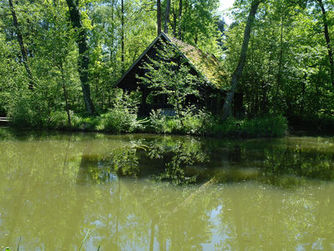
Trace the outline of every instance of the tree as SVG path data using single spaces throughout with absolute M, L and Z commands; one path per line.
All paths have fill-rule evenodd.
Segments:
M 161 32 L 162 31 L 161 26 L 161 1 L 159 0 L 157 0 L 157 34 L 159 35 Z
M 322 18 L 324 29 L 325 30 L 323 30 L 326 42 L 328 53 L 329 61 L 330 65 L 330 69 L 331 79 L 333 87 L 334 87 L 334 67 L 333 52 L 331 42 L 328 25 L 330 23 L 328 23 L 326 10 L 324 5 L 323 0 L 316 0 L 320 7 L 322 14 Z
M 125 14 L 124 5 L 124 0 L 121 0 L 121 57 L 122 69 L 122 73 L 124 73 L 125 68 L 124 64 L 125 60 L 125 34 L 124 27 L 125 23 L 124 18 Z
M 177 48 L 161 41 L 162 45 L 162 49 L 157 49 L 157 59 L 149 58 L 148 62 L 144 64 L 143 69 L 147 71 L 147 73 L 144 77 L 140 77 L 142 83 L 152 90 L 152 95 L 166 95 L 167 97 L 168 104 L 172 105 L 177 115 L 181 117 L 181 113 L 187 97 L 189 95 L 199 96 L 199 94 L 197 86 L 201 84 L 201 79 L 190 73 L 190 68 L 186 60 Z
M 257 10 L 261 1 L 262 0 L 253 0 L 251 6 L 245 29 L 244 34 L 243 42 L 237 67 L 233 73 L 232 76 L 231 85 L 231 89 L 227 94 L 223 109 L 223 120 L 225 120 L 230 116 L 232 115 L 232 104 L 233 98 L 239 84 L 240 80 L 242 76 L 244 66 L 246 61 L 248 46 L 249 43 L 252 26 L 254 21 Z
M 219 17 L 216 13 L 219 6 L 219 0 L 210 0 L 206 1 L 198 0 L 184 0 L 181 2 L 179 2 L 179 15 L 178 22 L 177 26 L 179 30 L 178 33 L 180 39 L 190 44 L 194 45 L 204 51 L 216 55 L 218 58 L 221 54 L 221 50 L 218 45 L 217 41 L 221 36 L 220 32 L 218 29 L 217 24 Z
M 19 25 L 16 13 L 12 0 L 9 0 L 9 4 L 11 12 L 16 33 L 18 42 L 20 46 L 22 58 L 22 61 L 26 70 L 29 80 L 29 89 L 33 89 L 34 87 L 34 80 L 28 62 L 28 57 L 26 48 L 24 43 L 23 38 Z
M 182 14 L 183 6 L 182 1 L 184 0 L 179 0 L 179 8 L 178 23 L 179 21 L 178 30 L 178 38 L 181 39 L 182 33 L 181 25 L 182 21 Z
M 167 0 L 166 7 L 165 17 L 164 26 L 164 32 L 167 33 L 168 33 L 168 27 L 170 19 L 170 12 L 171 0 Z
M 80 77 L 81 82 L 82 90 L 86 111 L 91 115 L 95 114 L 95 109 L 93 103 L 91 99 L 90 88 L 88 76 L 89 60 L 87 40 L 87 36 L 86 31 L 82 24 L 81 16 L 79 8 L 78 3 L 73 0 L 66 0 L 69 9 L 70 17 L 71 22 L 73 27 L 77 31 L 77 35 L 76 42 L 79 48 L 78 69 Z

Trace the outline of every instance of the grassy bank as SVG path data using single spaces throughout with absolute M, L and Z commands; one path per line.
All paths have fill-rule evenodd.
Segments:
M 283 116 L 275 115 L 271 115 L 250 119 L 237 120 L 232 118 L 224 121 L 208 113 L 201 111 L 196 112 L 189 110 L 185 111 L 179 116 L 167 116 L 158 111 L 151 112 L 150 116 L 146 118 L 138 118 L 136 111 L 130 109 L 126 107 L 118 107 L 109 110 L 108 112 L 98 116 L 92 117 L 86 117 L 71 113 L 70 116 L 70 124 L 67 112 L 52 112 L 47 116 L 41 116 L 37 114 L 27 113 L 20 113 L 12 114 L 11 121 L 12 126 L 19 128 L 50 129 L 72 131 L 92 131 L 112 133 L 114 134 L 144 132 L 162 134 L 171 134 L 190 135 L 224 137 L 280 137 L 285 135 L 288 128 L 287 121 Z
M 293 133 L 295 133 L 311 135 L 317 134 L 332 135 L 334 134 L 334 116 L 332 115 L 317 115 L 319 116 L 308 117 L 310 116 L 297 117 L 293 117 L 289 118 L 289 124 Z

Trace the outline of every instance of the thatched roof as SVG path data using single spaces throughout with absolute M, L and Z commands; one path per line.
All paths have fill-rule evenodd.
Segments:
M 173 37 L 162 32 L 162 36 L 164 36 L 174 45 L 178 48 L 198 72 L 211 84 L 215 87 L 221 89 L 226 89 L 224 78 L 226 78 L 226 74 L 222 70 L 220 62 L 213 54 L 208 54 L 203 52 L 202 50 Z
M 174 46 L 176 46 L 187 60 L 194 70 L 206 80 L 207 84 L 216 89 L 227 90 L 229 86 L 226 86 L 226 74 L 222 71 L 219 60 L 213 55 L 205 53 L 201 50 L 193 46 L 171 36 L 164 33 L 161 33 L 147 48 L 139 57 L 122 77 L 116 85 L 116 86 L 120 86 L 122 82 L 127 76 L 129 74 L 140 65 L 143 59 L 156 44 L 160 39 L 162 39 Z

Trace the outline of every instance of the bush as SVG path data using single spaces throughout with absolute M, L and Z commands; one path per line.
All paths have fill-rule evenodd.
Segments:
M 101 115 L 100 122 L 99 120 L 98 130 L 106 131 L 107 132 L 115 133 L 128 132 L 126 133 L 132 132 L 136 129 L 139 123 L 137 123 L 137 115 L 130 112 L 128 109 L 124 108 L 120 109 L 121 108 L 112 108 L 114 109 L 110 109 L 108 113 Z
M 277 137 L 284 136 L 288 128 L 288 124 L 286 118 L 282 116 L 276 116 L 271 115 L 262 117 L 255 118 L 248 120 L 247 119 L 243 120 L 236 120 L 231 118 L 223 122 L 216 121 L 216 122 L 212 124 L 212 128 L 207 130 L 211 135 L 226 136 L 231 136 L 254 137 Z
M 190 107 L 182 113 L 183 117 L 182 118 L 182 124 L 183 124 L 181 132 L 185 134 L 201 135 L 206 134 L 208 133 L 208 129 L 211 127 L 214 122 L 214 118 L 211 113 L 202 111 L 202 110 L 197 111 L 193 108 L 195 107 Z
M 151 132 L 162 133 L 171 133 L 171 131 L 169 127 L 167 125 L 167 116 L 165 116 L 161 114 L 161 110 L 152 110 L 150 114 L 149 121 L 149 125 L 145 129 Z
M 211 135 L 220 136 L 237 135 L 241 133 L 240 128 L 240 126 L 241 122 L 236 120 L 232 118 L 230 118 L 223 122 L 218 119 L 217 119 L 211 124 L 211 128 L 207 128 L 207 132 Z
M 178 134 L 182 134 L 199 135 L 206 134 L 207 128 L 212 124 L 213 118 L 211 114 L 201 111 L 195 112 L 194 108 L 189 108 L 181 112 L 181 116 L 167 116 L 162 114 L 161 110 L 153 111 L 151 112 L 149 120 L 149 127 L 148 129 L 152 132 L 167 134 L 173 133 Z
M 251 136 L 259 137 L 264 136 L 271 137 L 275 137 L 284 136 L 288 128 L 288 124 L 286 118 L 282 116 L 268 116 L 264 117 L 258 118 L 247 120 L 243 123 L 243 132 Z
M 114 94 L 115 96 L 113 99 L 113 108 L 109 109 L 109 112 L 104 114 L 100 116 L 98 126 L 97 124 L 97 129 L 103 131 L 114 133 L 119 133 L 124 132 L 126 133 L 133 132 L 136 130 L 142 130 L 145 120 L 137 120 L 138 106 L 140 102 L 141 98 L 140 93 L 136 92 L 133 92 L 129 94 L 123 92 L 122 90 L 116 89 Z
M 320 133 L 333 134 L 334 130 L 334 114 L 320 114 L 316 115 L 307 115 L 295 117 L 291 117 L 289 118 L 289 122 L 292 128 L 297 131 L 305 131 L 309 133 L 315 133 L 319 134 Z
M 137 115 L 138 105 L 140 101 L 140 96 L 135 93 L 131 96 L 120 91 L 115 93 L 115 97 L 113 101 L 113 107 L 106 113 L 98 117 L 88 117 L 84 118 L 77 116 L 71 112 L 71 125 L 68 124 L 67 112 L 63 111 L 50 111 L 50 104 L 34 95 L 28 95 L 15 99 L 9 110 L 9 116 L 11 117 L 13 125 L 19 127 L 65 129 L 72 129 L 92 131 L 102 131 L 114 133 L 128 133 L 145 130 L 149 132 L 165 134 L 181 134 L 200 135 L 223 136 L 254 137 L 276 137 L 283 136 L 288 128 L 286 117 L 270 115 L 248 120 L 236 120 L 231 118 L 223 122 L 209 113 L 190 107 L 184 109 L 175 116 L 168 116 L 163 114 L 160 110 L 152 111 L 149 118 L 145 120 L 138 120 Z M 330 128 L 333 126 L 333 118 L 329 116 L 322 120 L 323 127 Z
M 8 114 L 11 119 L 12 126 L 23 128 L 27 127 L 36 128 L 43 128 L 48 124 L 49 120 L 49 113 L 47 105 L 43 100 L 39 100 L 38 97 L 31 96 L 27 96 L 23 95 L 24 96 L 18 98 L 13 102 L 9 108 Z
M 67 112 L 58 111 L 54 111 L 56 112 L 52 112 L 50 116 L 50 119 L 48 127 L 50 128 L 57 129 L 67 129 L 71 127 L 68 122 Z M 71 116 L 73 117 L 73 113 Z
M 98 130 L 99 118 L 97 117 L 80 117 L 74 116 L 72 119 L 72 128 L 85 131 L 94 131 Z

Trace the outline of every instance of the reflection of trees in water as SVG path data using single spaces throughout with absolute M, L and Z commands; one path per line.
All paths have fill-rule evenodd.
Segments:
M 201 142 L 193 138 L 181 138 L 176 140 L 172 137 L 160 137 L 152 140 L 140 140 L 131 142 L 131 144 L 117 148 L 111 149 L 107 154 L 102 156 L 98 155 L 87 154 L 82 155 L 78 177 L 78 182 L 83 183 L 92 181 L 95 183 L 104 183 L 112 181 L 116 176 L 153 176 L 157 179 L 170 181 L 176 184 L 186 184 L 196 182 L 196 178 L 197 174 L 194 167 L 201 168 L 200 164 L 202 164 L 208 161 L 207 154 L 203 151 Z
M 73 186 L 69 188 L 67 192 L 63 192 L 63 188 L 73 183 L 73 173 L 77 173 L 77 168 L 69 170 L 69 166 L 65 163 L 68 158 L 67 151 L 72 143 L 70 136 L 68 140 L 60 142 L 44 141 L 14 141 L 2 142 L 0 146 L 0 163 L 7 163 L 1 167 L 0 174 L 1 180 L 0 187 L 0 191 L 5 192 L 1 197 L 0 204 L 0 232 L 5 233 L 9 231 L 7 236 L 0 236 L 0 243 L 7 246 L 16 247 L 19 239 L 21 239 L 21 247 L 28 250 L 33 250 L 38 247 L 48 249 L 53 249 L 52 247 L 61 248 L 63 242 L 70 241 L 75 242 L 80 240 L 80 229 L 72 230 L 76 227 L 68 224 L 69 218 L 74 222 L 76 217 L 80 217 L 80 211 L 77 210 L 84 201 L 80 203 L 76 200 L 77 195 L 76 190 Z M 75 203 L 79 206 L 77 208 L 73 207 Z M 73 212 L 72 216 L 66 212 Z M 57 238 L 49 238 L 52 236 L 57 236 Z M 63 234 L 72 233 L 67 236 Z
M 80 166 L 78 174 L 78 183 L 89 183 L 91 182 L 100 184 L 101 183 L 108 183 L 113 181 L 117 179 L 117 176 L 137 176 L 140 171 L 138 163 L 137 150 L 138 146 L 134 144 L 127 145 L 110 149 L 107 154 L 102 155 L 96 154 L 90 154 L 90 150 L 86 150 L 86 153 L 84 152 L 81 158 Z
M 260 187 L 253 185 L 246 184 L 236 186 L 234 185 L 226 186 L 223 194 L 217 198 L 221 207 L 217 218 L 219 232 L 221 236 L 228 234 L 228 238 L 218 245 L 220 249 L 231 249 L 238 250 L 251 249 L 276 250 L 290 250 L 302 248 L 307 250 L 315 248 L 315 244 L 320 240 L 322 243 L 323 250 L 330 250 L 334 232 L 334 215 L 327 213 L 334 209 L 334 204 L 328 191 L 332 190 L 334 185 L 321 187 L 310 187 L 291 192 L 266 186 Z
M 187 139 L 182 139 L 176 140 L 171 137 L 164 137 L 164 138 L 155 140 L 149 144 L 148 151 L 148 156 L 152 159 L 163 159 L 163 171 L 156 175 L 157 180 L 165 180 L 173 182 L 175 184 L 187 184 L 196 182 L 197 176 L 197 172 L 192 171 L 195 165 L 198 170 L 202 167 L 200 165 L 208 162 L 208 157 L 204 150 L 203 150 L 201 142 L 193 138 Z
M 264 249 L 293 249 L 299 245 L 310 249 L 320 241 L 324 250 L 331 249 L 334 233 L 334 214 L 333 185 L 329 184 L 315 187 L 305 186 L 292 190 L 283 190 L 251 183 L 239 183 L 243 180 L 257 180 L 264 183 L 272 183 L 276 180 L 290 178 L 294 180 L 303 178 L 328 180 L 332 179 L 333 161 L 333 151 L 324 147 L 320 149 L 302 147 L 297 149 L 294 145 L 268 142 L 261 144 L 257 141 L 208 141 L 189 138 L 160 137 L 129 141 L 128 139 L 111 144 L 109 140 L 100 140 L 87 143 L 72 137 L 65 140 L 12 141 L 2 142 L 0 146 L 0 163 L 7 163 L 0 168 L 1 181 L 0 186 L 1 197 L 0 204 L 0 233 L 9 233 L 8 237 L 0 234 L 0 242 L 13 246 L 22 235 L 22 247 L 33 251 L 38 245 L 48 250 L 64 249 L 69 250 L 78 249 L 87 232 L 91 233 L 84 245 L 85 249 L 96 249 L 101 244 L 101 250 L 126 250 L 138 248 L 147 249 L 177 250 L 200 249 L 202 244 L 213 242 L 214 231 L 227 238 L 216 245 L 217 249 L 236 249 L 255 248 L 265 244 Z M 111 183 L 103 186 L 81 185 L 93 181 L 97 183 L 110 182 L 110 175 L 147 177 L 153 174 L 157 177 L 172 173 L 170 162 L 183 169 L 184 177 L 196 177 L 196 182 L 201 182 L 205 185 L 175 186 L 168 182 L 159 182 L 143 179 L 113 179 Z M 205 183 L 208 179 L 233 184 L 215 185 Z M 213 221 L 210 216 L 214 210 L 218 211 Z M 176 175 L 175 184 L 184 178 Z M 176 158 L 181 158 L 182 162 L 173 162 Z M 172 178 L 162 178 L 166 180 L 174 182 Z
M 274 149 L 265 152 L 265 156 L 263 164 L 264 169 L 264 174 L 269 177 L 278 176 L 288 176 L 285 178 L 289 181 L 293 182 L 292 177 L 298 177 L 305 178 L 322 180 L 327 181 L 334 179 L 334 154 L 329 152 L 322 152 L 306 149 L 297 146 L 294 148 L 282 148 Z
M 126 184 L 124 190 L 128 199 L 132 201 L 132 205 L 135 205 L 132 212 L 127 212 L 133 216 L 130 220 L 137 223 L 132 231 L 140 232 L 142 228 L 144 235 L 140 237 L 141 241 L 146 240 L 146 245 L 149 245 L 151 250 L 187 250 L 193 248 L 198 249 L 202 243 L 208 242 L 211 238 L 210 224 L 208 212 L 212 206 L 212 201 L 209 197 L 205 197 L 203 193 L 196 196 L 192 196 L 198 189 L 193 188 L 189 190 L 185 188 L 181 190 L 172 188 L 174 187 L 167 183 L 154 183 L 148 181 L 135 184 Z M 192 201 L 187 201 L 190 196 Z
M 200 174 L 204 180 L 214 176 L 219 183 L 232 183 L 248 181 L 256 181 L 262 183 L 283 187 L 296 187 L 307 184 L 312 180 L 317 181 L 328 181 L 334 179 L 334 153 L 332 148 L 326 146 L 333 146 L 330 140 L 325 140 L 319 142 L 309 138 L 301 139 L 290 138 L 286 139 L 270 139 L 244 140 L 246 141 L 235 140 L 228 141 L 224 140 L 218 141 L 213 140 L 204 145 L 206 150 L 209 154 L 210 161 L 207 164 L 208 168 L 205 173 Z
M 145 139 L 135 140 L 128 144 L 112 149 L 105 155 L 84 154 L 81 161 L 79 175 L 82 183 L 92 180 L 96 183 L 110 182 L 118 176 L 153 177 L 160 181 L 169 181 L 175 184 L 203 183 L 213 178 L 220 183 L 231 183 L 249 181 L 253 181 L 285 187 L 295 186 L 305 184 L 309 179 L 328 180 L 334 180 L 334 158 L 333 152 L 299 147 L 294 145 L 284 143 L 280 140 L 270 140 L 266 141 L 252 140 L 246 141 L 206 140 L 187 137 L 154 137 Z

